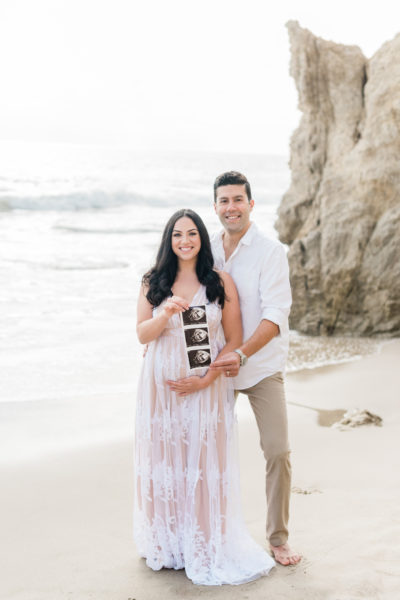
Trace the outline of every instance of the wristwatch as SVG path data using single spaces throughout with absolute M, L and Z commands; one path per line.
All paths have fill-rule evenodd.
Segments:
M 248 357 L 239 349 L 235 349 L 234 352 L 235 352 L 239 355 L 240 359 L 240 367 L 245 366 L 248 360 Z

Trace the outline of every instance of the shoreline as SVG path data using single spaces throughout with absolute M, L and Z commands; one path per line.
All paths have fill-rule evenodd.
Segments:
M 15 465 L 28 461 L 42 460 L 51 455 L 87 448 L 97 444 L 118 442 L 131 437 L 134 420 L 136 384 L 136 379 L 140 369 L 141 348 L 137 345 L 130 363 L 124 355 L 118 370 L 114 368 L 113 380 L 123 382 L 117 386 L 110 386 L 110 374 L 104 382 L 106 390 L 88 392 L 84 389 L 78 392 L 73 390 L 55 398 L 51 396 L 0 402 L 0 465 Z M 350 355 L 342 359 L 335 359 L 330 363 L 316 364 L 286 371 L 286 383 L 302 375 L 324 373 L 347 364 L 357 363 L 369 357 L 378 356 L 386 346 L 396 342 L 398 338 L 388 338 L 377 340 L 366 338 L 368 348 L 365 354 Z M 309 338 L 314 345 L 323 346 L 327 338 Z M 239 402 L 238 413 L 242 416 L 252 416 L 251 411 L 244 411 Z M 130 370 L 137 375 L 128 376 Z M 101 376 L 97 381 L 97 385 L 101 384 Z M 358 337 L 355 344 L 360 344 Z

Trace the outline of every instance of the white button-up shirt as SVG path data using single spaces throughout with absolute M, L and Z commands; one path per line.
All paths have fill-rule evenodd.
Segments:
M 259 229 L 253 222 L 248 229 L 229 258 L 226 262 L 223 245 L 223 231 L 214 234 L 211 238 L 212 249 L 216 268 L 225 271 L 231 275 L 238 290 L 242 317 L 244 342 L 249 339 L 264 318 L 279 325 L 280 334 L 249 358 L 247 364 L 240 368 L 239 374 L 234 380 L 235 389 L 245 389 L 254 385 L 263 379 L 279 371 L 284 372 L 289 343 L 289 332 L 288 319 L 291 303 L 291 293 L 289 279 L 289 271 L 285 248 L 280 242 L 269 239 Z

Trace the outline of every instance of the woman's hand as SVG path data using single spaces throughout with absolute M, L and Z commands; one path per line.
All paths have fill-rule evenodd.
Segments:
M 185 378 L 174 381 L 172 380 L 167 380 L 166 384 L 167 383 L 172 391 L 173 391 L 179 396 L 185 396 L 201 390 L 208 386 L 204 378 L 197 376 L 191 376 L 186 378 Z
M 168 298 L 164 305 L 163 310 L 167 317 L 169 318 L 175 314 L 186 311 L 189 307 L 188 301 L 181 297 L 177 296 L 173 296 L 170 298 Z

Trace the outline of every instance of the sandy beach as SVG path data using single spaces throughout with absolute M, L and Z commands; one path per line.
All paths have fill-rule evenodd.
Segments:
M 1 520 L 2 542 L 0 597 L 5 600 L 143 600 L 207 598 L 229 599 L 320 600 L 395 599 L 400 587 L 400 552 L 398 543 L 400 531 L 399 491 L 400 487 L 400 414 L 398 409 L 400 340 L 384 343 L 380 353 L 348 363 L 288 374 L 287 389 L 293 469 L 293 490 L 291 508 L 291 544 L 305 556 L 297 567 L 275 567 L 270 576 L 242 586 L 213 588 L 195 586 L 179 571 L 152 572 L 138 556 L 132 540 L 132 500 L 133 496 L 132 439 L 105 443 L 55 454 L 45 458 L 2 466 Z M 238 404 L 242 493 L 246 520 L 254 537 L 263 545 L 265 525 L 264 466 L 258 443 L 257 429 L 246 399 L 239 396 Z M 356 407 L 367 409 L 383 418 L 383 427 L 365 426 L 342 432 L 327 425 L 344 411 Z

